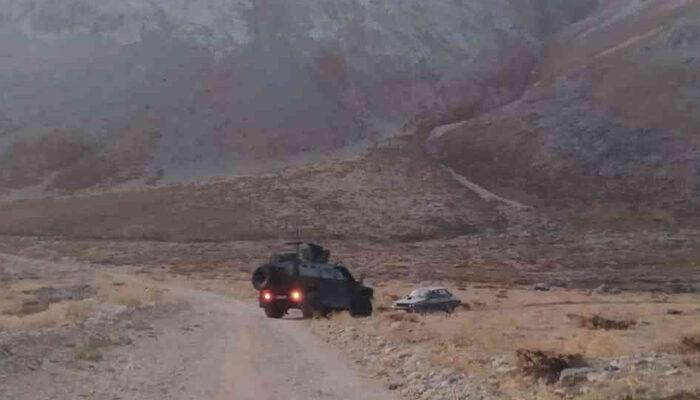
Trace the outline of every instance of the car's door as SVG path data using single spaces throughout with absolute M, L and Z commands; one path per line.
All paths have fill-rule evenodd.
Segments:
M 445 301 L 448 305 L 449 306 L 453 308 L 458 306 L 460 302 L 456 296 L 450 292 L 446 290 L 445 291 Z
M 324 266 L 320 267 L 321 277 L 320 286 L 321 302 L 324 306 L 334 308 L 342 308 L 341 294 L 339 292 L 339 287 L 338 282 L 335 278 L 335 268 Z
M 428 309 L 434 309 L 438 307 L 439 303 L 441 300 L 437 291 L 435 290 L 431 290 L 426 293 L 426 301 L 425 301 L 427 310 Z
M 438 305 L 443 306 L 449 305 L 450 299 L 450 294 L 445 289 L 441 289 L 437 291 L 437 295 L 439 299 Z
M 349 278 L 343 271 L 336 267 L 337 268 L 333 268 L 333 276 L 336 283 L 337 307 L 349 309 L 351 304 L 353 295 L 351 285 Z

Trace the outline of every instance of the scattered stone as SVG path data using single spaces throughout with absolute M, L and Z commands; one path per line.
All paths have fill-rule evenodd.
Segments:
M 60 288 L 50 287 L 44 287 L 37 289 L 34 293 L 40 300 L 51 303 L 55 303 L 68 300 L 74 300 L 72 301 L 82 300 L 93 297 L 98 293 L 95 288 L 89 285 L 78 285 L 76 286 L 64 287 Z
M 609 287 L 609 286 L 605 284 L 601 284 L 601 285 L 594 289 L 593 289 L 592 293 L 595 294 L 620 294 L 621 292 L 622 291 L 618 288 L 614 287 Z
M 508 375 L 512 374 L 518 370 L 518 368 L 513 366 L 503 366 L 495 369 L 495 372 L 502 375 Z
M 555 383 L 560 377 L 561 372 L 567 369 L 584 367 L 585 363 L 581 354 L 558 354 L 534 350 L 521 349 L 516 352 L 518 365 L 524 374 L 543 379 L 548 384 Z
M 27 315 L 36 314 L 48 310 L 49 306 L 49 302 L 38 300 L 29 300 L 23 302 L 20 310 L 14 315 L 23 316 Z
M 415 381 L 419 380 L 424 376 L 419 372 L 413 372 L 407 376 L 407 380 L 410 382 L 411 381 Z
M 682 338 L 681 342 L 681 346 L 686 350 L 692 352 L 700 352 L 700 335 L 696 335 L 694 336 L 686 336 Z
M 566 387 L 570 387 L 575 386 L 581 383 L 587 382 L 589 379 L 588 375 L 592 372 L 592 368 L 569 368 L 561 371 L 559 379 L 559 385 Z
M 620 368 L 618 366 L 614 365 L 611 364 L 604 367 L 604 371 L 609 372 L 614 372 L 619 371 Z
M 549 284 L 543 283 L 538 283 L 531 286 L 530 290 L 535 291 L 541 291 L 546 292 L 551 290 L 551 286 Z

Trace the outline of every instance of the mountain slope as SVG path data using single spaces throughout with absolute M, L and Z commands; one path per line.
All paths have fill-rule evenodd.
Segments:
M 518 231 L 525 225 L 534 230 L 544 226 L 544 220 L 532 210 L 512 206 L 493 199 L 484 199 L 476 192 L 463 186 L 436 163 L 411 150 L 413 145 L 410 140 L 400 139 L 346 162 L 292 168 L 268 174 L 202 181 L 135 190 L 121 190 L 70 196 L 0 203 L 0 235 L 43 236 L 59 236 L 75 238 L 174 241 L 220 241 L 274 239 L 289 239 L 300 235 L 309 239 L 362 239 L 411 241 L 479 233 Z
M 0 165 L 13 168 L 7 154 L 18 141 L 30 146 L 35 132 L 70 131 L 74 146 L 90 149 L 84 157 L 71 157 L 72 165 L 54 168 L 68 176 L 55 182 L 49 173 L 25 181 L 0 176 L 0 188 L 36 185 L 38 180 L 56 190 L 73 190 L 77 187 L 110 186 L 137 177 L 193 178 L 267 167 L 273 162 L 291 162 L 296 154 L 317 153 L 392 135 L 415 122 L 458 110 L 474 113 L 488 110 L 516 99 L 528 83 L 548 36 L 591 11 L 594 0 L 579 1 L 573 6 L 562 0 L 425 2 L 416 0 L 351 1 L 213 0 L 135 0 L 127 2 L 116 0 L 1 0 L 0 13 Z M 148 136 L 145 151 L 137 135 Z M 124 153 L 140 152 L 139 157 L 121 158 Z M 87 166 L 98 164 L 98 174 Z M 65 184 L 74 177 L 80 184 Z
M 573 213 L 575 218 L 587 224 L 609 221 L 650 219 L 667 223 L 689 223 L 698 216 L 700 165 L 700 96 L 700 1 L 613 1 L 602 7 L 592 16 L 565 29 L 553 40 L 539 69 L 538 80 L 521 99 L 505 107 L 467 121 L 429 141 L 428 147 L 439 160 L 492 191 L 530 204 Z

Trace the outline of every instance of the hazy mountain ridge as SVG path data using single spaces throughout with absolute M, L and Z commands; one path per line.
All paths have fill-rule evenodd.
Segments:
M 262 165 L 301 152 L 317 152 L 396 133 L 409 123 L 459 109 L 475 111 L 487 110 L 517 98 L 529 81 L 548 35 L 591 10 L 592 0 L 572 6 L 563 1 L 534 0 L 515 3 L 503 0 L 483 2 L 359 1 L 189 1 L 139 0 L 0 1 L 0 53 L 4 57 L 0 70 L 1 107 L 0 148 L 6 153 L 12 142 L 26 138 L 26 129 L 55 128 L 73 131 L 81 146 L 93 148 L 98 159 L 105 159 L 122 134 L 147 125 L 146 135 L 158 134 L 159 140 L 148 158 L 142 158 L 144 175 L 153 176 L 162 168 L 167 177 L 193 177 L 235 172 L 240 166 Z M 93 174 L 81 178 L 85 186 L 119 183 L 118 173 Z M 118 160 L 102 161 L 105 172 L 133 168 Z M 8 186 L 9 178 L 0 179 L 0 186 Z
M 700 163 L 698 159 L 700 18 L 697 0 L 648 1 L 628 0 L 572 2 L 551 0 L 423 2 L 415 1 L 237 1 L 58 1 L 2 3 L 0 83 L 0 188 L 54 193 L 140 180 L 195 178 L 263 170 L 302 159 L 310 162 L 329 150 L 361 148 L 389 135 L 436 123 L 465 121 L 429 143 L 428 150 L 457 176 L 500 197 L 543 210 L 571 213 L 584 220 L 640 217 L 670 223 L 696 216 Z M 41 139 L 59 132 L 52 142 Z

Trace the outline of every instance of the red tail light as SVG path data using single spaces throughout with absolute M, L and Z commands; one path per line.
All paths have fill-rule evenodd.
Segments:
M 262 291 L 260 295 L 261 296 L 261 300 L 265 302 L 269 302 L 273 300 L 273 294 L 269 291 L 265 290 L 267 291 Z
M 291 291 L 289 297 L 291 301 L 298 303 L 302 302 L 303 298 L 303 296 L 301 290 L 295 289 Z

